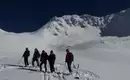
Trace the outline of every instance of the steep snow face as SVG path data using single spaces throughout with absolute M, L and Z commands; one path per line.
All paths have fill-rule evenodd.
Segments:
M 68 34 L 69 32 L 67 31 L 76 27 L 77 28 L 81 28 L 85 29 L 94 28 L 94 27 L 98 29 L 105 27 L 108 23 L 109 24 L 114 16 L 114 14 L 108 15 L 104 17 L 99 17 L 91 16 L 86 14 L 84 15 L 79 16 L 77 15 L 67 15 L 60 17 L 55 17 L 50 20 L 47 24 L 40 29 L 35 32 L 39 35 L 44 35 L 44 30 L 45 30 L 47 29 L 49 33 L 50 31 L 53 35 L 58 36 L 62 34 L 66 35 L 66 36 L 70 34 Z M 98 32 L 97 34 L 99 34 Z
M 102 36 L 117 36 L 121 37 L 128 36 L 130 35 L 130 30 L 129 32 L 130 28 L 130 21 L 129 23 L 130 19 L 130 9 L 126 9 L 128 10 L 124 10 L 116 14 L 108 25 L 107 24 L 105 28 L 103 28 L 102 32 Z
M 67 15 L 60 17 L 55 17 L 50 21 L 54 22 L 53 21 L 57 22 L 60 26 L 64 26 L 66 25 L 62 24 L 63 22 L 67 24 L 67 25 L 71 27 L 76 26 L 80 26 L 78 27 L 84 28 L 88 26 L 88 25 L 101 28 L 102 27 L 104 27 L 111 22 L 111 21 L 114 16 L 114 14 L 108 15 L 103 17 L 99 17 L 93 16 L 86 14 L 80 16 L 78 15 Z
M 50 40 L 50 43 L 53 39 L 53 43 L 51 43 L 51 45 L 60 44 L 64 42 L 66 42 L 70 43 L 70 47 L 72 45 L 86 41 L 88 41 L 96 39 L 100 37 L 100 29 L 97 27 L 92 26 L 87 23 L 82 24 L 86 26 L 84 28 L 80 26 L 78 22 L 79 22 L 84 20 L 78 17 L 80 16 L 73 15 L 75 18 L 77 22 L 78 20 L 77 24 L 75 21 L 75 23 L 71 23 L 71 21 L 69 25 L 66 21 L 67 17 L 69 22 L 69 18 L 70 17 L 72 16 L 65 16 L 59 18 L 55 17 L 54 21 L 53 19 L 49 22 L 43 27 L 37 31 L 36 30 L 35 35 L 42 35 L 40 36 L 44 37 L 44 41 L 46 38 L 46 40 Z
M 82 15 L 81 18 L 83 18 L 83 20 L 87 23 L 92 26 L 99 27 L 101 28 L 106 26 L 106 25 L 110 23 L 115 14 L 108 15 L 103 17 L 97 17 L 85 14 L 86 15 Z
M 50 20 L 47 24 L 38 30 L 34 32 L 33 31 L 33 35 L 36 35 L 44 37 L 44 39 L 49 40 L 50 40 L 50 43 L 53 39 L 53 43 L 51 43 L 52 46 L 52 44 L 56 45 L 54 44 L 59 44 L 65 41 L 65 42 L 70 43 L 72 44 L 69 45 L 71 46 L 77 43 L 81 43 L 85 41 L 91 41 L 89 40 L 99 39 L 101 31 L 100 32 L 100 28 L 104 27 L 111 22 L 111 21 L 114 16 L 114 14 L 108 15 L 104 17 L 99 17 L 91 16 L 86 14 L 84 15 L 79 16 L 77 15 L 67 15 L 60 17 L 55 17 Z M 74 42 L 72 43 L 70 42 Z
M 82 43 L 93 40 L 99 40 L 100 38 L 100 29 L 97 28 L 89 25 L 85 28 L 81 28 L 80 26 L 72 27 L 71 27 L 65 23 L 62 24 L 66 25 L 65 27 L 61 27 L 61 26 L 56 23 L 58 22 L 52 22 L 50 23 L 49 24 L 49 28 L 47 23 L 46 27 L 47 25 L 47 27 L 43 29 L 39 29 L 41 30 L 39 31 L 34 35 L 42 35 L 39 37 L 43 37 L 43 40 L 47 42 L 49 45 L 47 46 L 52 47 L 58 45 L 62 45 L 60 46 L 66 48 L 67 46 L 71 46 Z
M 91 26 L 100 27 L 105 27 L 111 20 L 114 16 L 114 14 L 108 15 L 103 17 L 99 17 L 93 16 L 86 14 L 82 15 L 78 16 L 80 15 L 67 15 L 60 17 L 55 17 L 51 20 L 54 21 L 61 21 L 62 18 L 69 26 L 81 26 L 79 27 L 84 28 L 88 25 L 87 24 Z

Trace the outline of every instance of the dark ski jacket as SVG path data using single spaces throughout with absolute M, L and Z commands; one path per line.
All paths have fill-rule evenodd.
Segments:
M 48 56 L 48 60 L 50 63 L 54 63 L 56 59 L 56 58 L 55 54 L 51 54 Z
M 28 50 L 26 50 L 23 55 L 22 57 L 27 58 L 30 56 L 30 51 Z
M 41 56 L 40 55 L 39 51 L 35 51 L 33 57 L 33 59 L 37 59 Z
M 45 63 L 47 61 L 48 57 L 47 53 L 46 52 L 42 52 L 41 54 L 40 61 Z
M 74 57 L 72 53 L 70 52 L 66 54 L 65 62 L 70 62 L 74 61 Z

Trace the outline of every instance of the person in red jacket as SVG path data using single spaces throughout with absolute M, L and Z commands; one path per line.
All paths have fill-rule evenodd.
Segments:
M 66 54 L 67 52 L 65 60 L 66 64 L 67 62 L 69 72 L 71 73 L 72 72 L 71 65 L 74 60 L 74 56 L 73 56 L 72 52 L 69 51 L 69 49 L 66 49 Z

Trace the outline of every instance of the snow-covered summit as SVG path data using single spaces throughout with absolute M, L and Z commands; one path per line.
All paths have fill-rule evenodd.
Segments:
M 61 34 L 61 33 L 65 35 L 68 35 L 68 31 L 71 29 L 75 30 L 72 28 L 84 28 L 82 29 L 89 28 L 94 28 L 92 27 L 99 29 L 106 26 L 108 24 L 109 24 L 114 16 L 114 14 L 108 15 L 103 17 L 99 17 L 93 16 L 86 14 L 82 15 L 78 16 L 80 15 L 65 15 L 61 17 L 56 17 L 56 16 L 51 19 L 47 24 L 38 30 L 37 29 L 36 33 L 40 33 L 40 35 L 43 34 L 41 35 L 45 34 L 45 30 L 50 32 L 51 33 L 56 36 Z
M 127 10 L 123 10 L 119 12 L 108 15 L 101 17 L 92 16 L 87 14 L 81 15 L 75 15 L 77 14 L 71 15 L 65 15 L 60 17 L 56 17 L 56 16 L 51 19 L 47 24 L 40 29 L 35 32 L 42 34 L 45 34 L 44 30 L 45 30 L 56 36 L 61 34 L 61 33 L 65 35 L 69 35 L 68 32 L 68 30 L 75 28 L 81 28 L 85 29 L 88 28 L 92 28 L 94 27 L 100 30 L 101 31 L 101 35 L 104 36 L 126 36 L 130 35 L 129 28 L 130 23 L 129 25 L 130 16 L 129 18 L 130 9 L 125 9 Z
M 114 16 L 114 14 L 108 15 L 103 17 L 99 17 L 93 16 L 86 14 L 82 15 L 65 15 L 61 17 L 55 17 L 50 20 L 52 21 L 61 22 L 65 21 L 64 22 L 70 26 L 80 26 L 81 28 L 85 28 L 87 23 L 89 25 L 92 26 L 99 27 L 103 27 L 107 25 L 111 20 Z

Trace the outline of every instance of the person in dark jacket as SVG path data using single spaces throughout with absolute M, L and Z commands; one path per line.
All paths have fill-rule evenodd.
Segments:
M 72 72 L 71 65 L 74 59 L 74 58 L 73 54 L 68 50 L 70 49 L 66 49 L 66 54 L 67 52 L 65 60 L 66 64 L 67 62 L 68 69 L 70 73 Z
M 39 66 L 39 60 L 40 54 L 37 48 L 35 48 L 34 53 L 32 60 L 32 66 L 34 66 L 34 62 L 36 61 L 37 62 L 37 66 Z
M 47 61 L 48 57 L 47 53 L 43 50 L 41 54 L 40 61 L 41 61 L 40 66 L 40 71 L 42 71 L 42 64 L 44 64 L 45 72 L 47 72 Z
M 50 54 L 48 57 L 49 64 L 50 66 L 50 70 L 52 73 L 55 72 L 54 64 L 55 64 L 56 57 L 52 50 L 51 49 Z
M 30 50 L 29 52 L 28 48 L 26 48 L 24 53 L 22 57 L 24 58 L 25 68 L 28 64 L 29 66 L 28 59 L 29 55 L 30 57 Z

